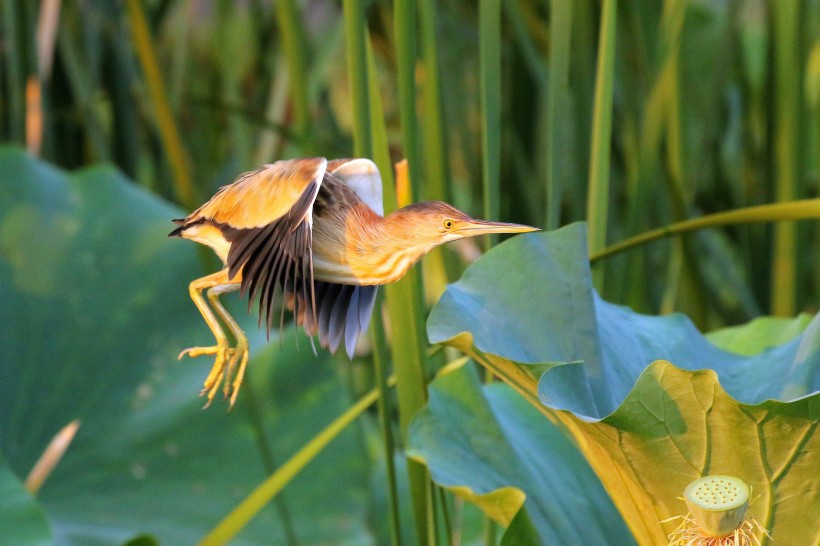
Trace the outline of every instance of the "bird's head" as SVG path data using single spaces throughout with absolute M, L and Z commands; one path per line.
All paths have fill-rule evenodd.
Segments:
M 398 229 L 406 229 L 412 234 L 412 238 L 430 248 L 437 246 L 444 243 L 462 238 L 488 234 L 505 233 L 517 233 L 538 231 L 539 228 L 523 225 L 474 219 L 445 202 L 431 201 L 412 204 L 397 211 L 400 221 L 395 224 Z

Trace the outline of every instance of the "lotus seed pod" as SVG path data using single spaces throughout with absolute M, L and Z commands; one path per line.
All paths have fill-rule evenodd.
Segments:
M 722 537 L 731 534 L 742 522 L 749 505 L 750 491 L 748 485 L 738 478 L 724 475 L 714 475 L 701 478 L 692 482 L 686 489 L 684 495 L 688 507 L 693 516 L 705 534 L 714 537 Z

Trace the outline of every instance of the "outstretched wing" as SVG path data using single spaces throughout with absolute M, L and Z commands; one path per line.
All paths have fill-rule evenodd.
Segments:
M 315 322 L 316 310 L 313 276 L 312 251 L 312 208 L 326 171 L 327 160 L 322 157 L 280 161 L 242 175 L 231 185 L 223 187 L 213 198 L 182 221 L 182 225 L 175 233 L 185 237 L 187 230 L 200 232 L 202 224 L 214 226 L 230 244 L 226 259 L 230 278 L 238 278 L 241 273 L 241 290 L 249 295 L 249 307 L 259 294 L 260 323 L 264 316 L 268 333 L 272 327 L 274 312 L 274 294 L 278 285 L 286 293 L 298 295 L 294 300 L 294 314 L 308 316 L 308 323 Z M 279 317 L 283 323 L 284 304 Z
M 263 227 L 286 216 L 294 216 L 294 208 L 307 192 L 313 192 L 313 199 L 318 190 L 327 167 L 327 159 L 319 157 L 278 161 L 241 175 L 231 184 L 223 187 L 207 202 L 180 221 L 183 225 L 205 220 L 240 229 Z

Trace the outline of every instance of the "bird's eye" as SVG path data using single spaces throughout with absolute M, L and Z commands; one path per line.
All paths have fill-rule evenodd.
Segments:
M 452 229 L 454 225 L 454 221 L 450 219 L 446 219 L 444 222 L 444 228 L 448 230 Z

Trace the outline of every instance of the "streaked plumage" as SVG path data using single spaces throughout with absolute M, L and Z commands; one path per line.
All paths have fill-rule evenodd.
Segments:
M 216 361 L 203 390 L 210 404 L 221 382 L 233 406 L 247 364 L 247 339 L 218 301 L 219 294 L 238 289 L 249 296 L 249 306 L 258 298 L 261 324 L 264 317 L 268 333 L 276 316 L 282 324 L 286 306 L 309 335 L 318 335 L 320 344 L 335 353 L 344 338 L 348 356 L 352 356 L 357 339 L 368 327 L 378 285 L 398 281 L 413 264 L 434 247 L 448 241 L 478 234 L 533 231 L 532 227 L 474 220 L 444 202 L 416 203 L 383 217 L 381 181 L 377 167 L 368 159 L 343 159 L 328 162 L 324 157 L 280 161 L 240 176 L 235 182 L 220 189 L 209 201 L 183 219 L 174 221 L 181 225 L 169 235 L 191 239 L 211 247 L 227 266 L 224 270 L 191 283 L 190 294 L 217 339 L 217 346 L 187 349 L 181 355 L 215 354 Z M 230 347 L 212 309 L 236 337 L 236 347 Z M 200 294 L 206 289 L 212 310 Z

